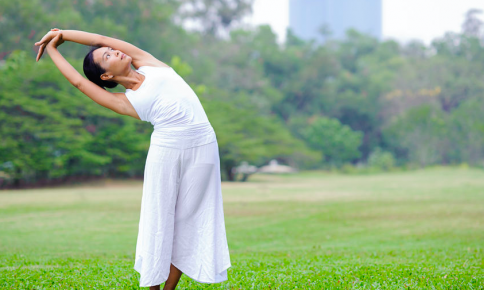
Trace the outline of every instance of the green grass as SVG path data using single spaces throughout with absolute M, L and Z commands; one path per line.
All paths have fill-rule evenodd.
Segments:
M 285 176 L 253 175 L 248 183 L 223 183 L 224 212 L 232 266 L 228 271 L 229 281 L 217 284 L 200 284 L 183 275 L 177 289 L 484 289 L 484 171 L 476 169 L 454 168 L 432 168 L 424 170 L 364 175 L 345 175 L 313 171 Z M 0 289 L 138 289 L 139 276 L 133 268 L 141 196 L 142 182 L 114 181 L 109 183 L 59 188 L 0 192 Z

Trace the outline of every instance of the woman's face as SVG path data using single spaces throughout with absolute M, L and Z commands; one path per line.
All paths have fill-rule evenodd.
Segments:
M 118 50 L 115 50 L 109 47 L 103 47 L 96 49 L 93 53 L 94 62 L 98 63 L 98 64 L 107 71 L 103 75 L 116 77 L 115 76 L 125 75 L 127 71 L 131 68 L 131 64 L 132 58 Z M 102 79 L 107 80 L 111 79 L 105 79 L 101 77 Z

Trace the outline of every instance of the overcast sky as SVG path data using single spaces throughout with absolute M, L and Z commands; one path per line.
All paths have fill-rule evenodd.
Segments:
M 405 42 L 412 39 L 419 39 L 428 44 L 435 38 L 441 36 L 447 31 L 460 32 L 462 24 L 464 20 L 464 15 L 469 9 L 474 8 L 480 9 L 484 11 L 484 0 L 383 0 L 383 35 L 384 39 L 392 38 L 401 42 Z M 286 28 L 289 24 L 289 0 L 254 0 L 253 15 L 246 20 L 254 25 L 263 24 L 270 24 L 272 28 L 278 35 L 280 41 L 284 41 Z M 484 14 L 481 14 L 481 19 L 484 19 Z

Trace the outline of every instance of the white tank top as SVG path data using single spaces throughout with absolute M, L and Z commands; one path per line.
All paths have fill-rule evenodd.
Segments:
M 170 67 L 162 67 L 142 66 L 136 71 L 146 76 L 140 87 L 136 90 L 126 89 L 126 96 L 133 106 L 142 121 L 150 122 L 156 129 L 160 128 L 181 127 L 189 127 L 196 124 L 209 123 L 207 116 L 196 94 L 186 82 Z

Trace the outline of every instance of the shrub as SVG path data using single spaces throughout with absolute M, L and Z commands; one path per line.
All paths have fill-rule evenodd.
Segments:
M 377 147 L 370 155 L 367 162 L 368 166 L 372 168 L 376 168 L 382 170 L 390 170 L 394 168 L 395 164 L 395 159 L 392 153 L 387 151 L 383 151 L 380 147 Z

